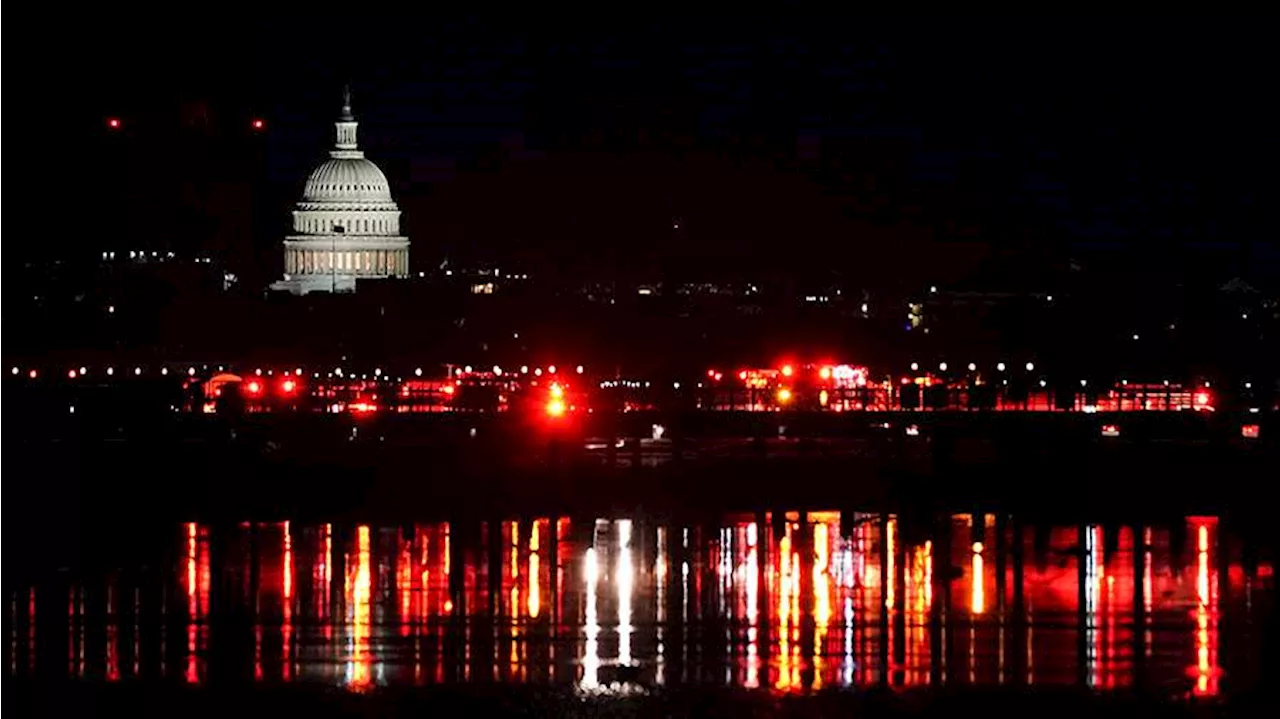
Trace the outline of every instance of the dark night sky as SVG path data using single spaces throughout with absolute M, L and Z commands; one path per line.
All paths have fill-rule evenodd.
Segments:
M 636 268 L 691 255 L 732 265 L 734 256 L 771 254 L 777 266 L 816 264 L 839 267 L 934 258 L 926 273 L 965 272 L 974 261 L 1005 252 L 1065 255 L 1100 246 L 1176 255 L 1186 247 L 1211 247 L 1236 271 L 1275 262 L 1276 130 L 1272 75 L 1277 64 L 1266 24 L 1253 19 L 1001 20 L 920 20 L 821 16 L 714 19 L 613 8 L 619 12 L 570 22 L 530 15 L 498 21 L 422 15 L 333 23 L 325 15 L 301 22 L 236 15 L 149 17 L 118 12 L 79 19 L 29 60 L 26 100 L 10 92 L 10 143 L 17 105 L 56 121 L 37 123 L 31 139 L 47 148 L 38 187 L 84 186 L 50 193 L 25 190 L 36 207 L 116 180 L 119 157 L 94 155 L 106 115 L 179 123 L 204 111 L 225 134 L 261 114 L 271 126 L 256 159 L 226 173 L 252 197 L 254 242 L 260 250 L 274 245 L 308 169 L 325 155 L 343 81 L 352 81 L 365 149 L 387 172 L 406 215 L 419 267 L 452 255 L 576 258 L 590 247 L 591 262 Z M 135 157 L 128 175 L 163 184 L 173 167 L 158 173 Z M 131 178 L 122 192 L 135 199 L 148 185 Z M 668 223 L 681 216 L 685 235 L 673 238 Z M 96 221 L 72 216 L 68 230 Z

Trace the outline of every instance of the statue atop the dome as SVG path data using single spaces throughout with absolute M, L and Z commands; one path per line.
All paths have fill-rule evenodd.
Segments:
M 354 118 L 351 107 L 351 97 L 350 84 L 345 84 L 343 90 L 343 104 L 341 112 L 341 121 L 353 121 Z

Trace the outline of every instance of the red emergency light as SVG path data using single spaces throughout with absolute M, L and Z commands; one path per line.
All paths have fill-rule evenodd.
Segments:
M 1195 392 L 1192 399 L 1193 403 L 1193 408 L 1198 411 L 1213 411 L 1214 409 L 1211 403 L 1212 399 L 1212 395 L 1208 390 L 1202 389 Z
M 548 416 L 554 418 L 562 417 L 565 413 L 567 409 L 563 399 L 553 398 L 547 402 L 545 409 Z

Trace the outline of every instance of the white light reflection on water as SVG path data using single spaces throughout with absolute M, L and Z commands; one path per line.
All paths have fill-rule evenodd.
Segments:
M 467 591 L 467 603 L 450 607 L 449 526 L 415 525 L 411 544 L 401 528 L 270 523 L 209 528 L 184 523 L 171 539 L 173 560 L 160 587 L 137 586 L 120 577 L 77 583 L 68 603 L 68 586 L 22 588 L 10 597 L 17 645 L 10 672 L 103 680 L 158 677 L 167 658 L 168 680 L 199 682 L 243 668 L 245 680 L 327 682 L 360 691 L 386 684 L 454 682 L 490 673 L 470 657 L 507 669 L 507 649 L 519 645 L 511 672 L 499 671 L 501 681 L 566 683 L 592 693 L 629 694 L 660 683 L 719 684 L 729 666 L 729 683 L 804 693 L 835 684 L 874 684 L 884 670 L 878 651 L 882 603 L 876 523 L 859 517 L 840 536 L 832 513 L 811 520 L 812 540 L 799 520 L 752 522 L 748 514 L 729 519 L 730 529 L 602 520 L 594 532 L 568 533 L 563 520 L 523 524 L 517 568 L 510 569 L 511 536 L 492 550 L 486 542 L 451 560 Z M 935 544 L 898 519 L 893 538 L 899 614 L 889 678 L 905 687 L 957 680 L 979 684 L 1090 684 L 1100 691 L 1147 682 L 1149 686 L 1178 685 L 1191 695 L 1214 695 L 1253 680 L 1258 667 L 1236 658 L 1256 645 L 1239 627 L 1252 620 L 1248 592 L 1270 608 L 1272 566 L 1244 567 L 1222 546 L 1244 547 L 1212 517 L 1188 517 L 1185 535 L 1159 524 L 1134 527 L 1052 526 L 1009 533 L 1004 581 L 993 571 L 1001 558 L 990 531 L 977 536 L 988 545 L 976 549 L 968 521 L 945 521 Z M 504 570 L 496 596 L 505 608 L 518 579 L 519 636 L 508 642 L 509 614 L 489 615 L 486 566 L 492 561 Z M 261 621 L 246 627 L 239 646 L 217 634 L 219 611 L 256 612 Z M 44 621 L 69 622 L 36 632 L 34 594 L 50 601 Z M 1130 645 L 1152 657 L 1138 676 L 1131 662 Z M 727 576 L 727 610 L 719 612 L 718 580 Z M 209 607 L 210 577 L 217 577 L 222 602 Z M 948 601 L 933 591 L 933 571 L 952 592 Z M 1002 612 L 1013 596 L 1016 616 Z
M 599 637 L 600 627 L 598 622 L 597 591 L 599 572 L 597 553 L 593 546 L 586 550 L 584 565 L 584 578 L 586 585 L 585 628 L 585 644 L 582 662 L 583 673 L 580 685 L 583 690 L 593 690 L 599 688 L 599 670 L 600 666 L 599 649 Z
M 759 676 L 760 662 L 758 650 L 759 632 L 759 569 L 758 546 L 758 527 L 754 521 L 748 524 L 746 542 L 748 549 L 745 567 L 746 611 L 748 622 L 748 635 L 747 654 L 748 670 L 745 684 L 749 688 L 759 688 Z
M 857 663 L 854 656 L 855 614 L 853 598 L 853 591 L 855 587 L 855 568 L 853 547 L 854 543 L 851 537 L 841 537 L 842 550 L 840 552 L 840 574 L 839 583 L 845 588 L 843 608 L 844 628 L 843 626 L 844 652 L 841 670 L 841 677 L 844 687 L 852 686 Z
M 667 611 L 667 590 L 668 585 L 667 568 L 668 564 L 667 529 L 663 527 L 658 527 L 656 532 L 658 553 L 655 561 L 656 593 L 656 649 L 655 684 L 661 686 L 665 684 L 665 650 Z
M 632 597 L 635 579 L 634 568 L 631 552 L 631 534 L 632 524 L 631 520 L 621 520 L 617 522 L 618 528 L 619 554 L 617 560 L 615 581 L 617 585 L 619 651 L 618 664 L 625 666 L 631 665 L 632 661 L 631 643 L 633 630 L 632 621 Z

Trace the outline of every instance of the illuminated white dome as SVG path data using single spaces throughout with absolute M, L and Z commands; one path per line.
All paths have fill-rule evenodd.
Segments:
M 389 184 L 386 177 L 376 164 L 364 157 L 333 157 L 323 163 L 312 172 L 305 185 L 302 201 L 306 203 L 391 203 L 392 199 Z
M 336 128 L 336 141 L 329 158 L 313 171 L 305 184 L 302 198 L 293 211 L 293 233 L 285 239 L 285 279 L 272 287 L 300 294 L 316 291 L 340 292 L 353 291 L 359 278 L 403 277 L 408 275 L 408 239 L 400 235 L 400 212 L 391 195 L 389 183 L 383 172 L 358 149 L 356 123 L 347 94 Z

